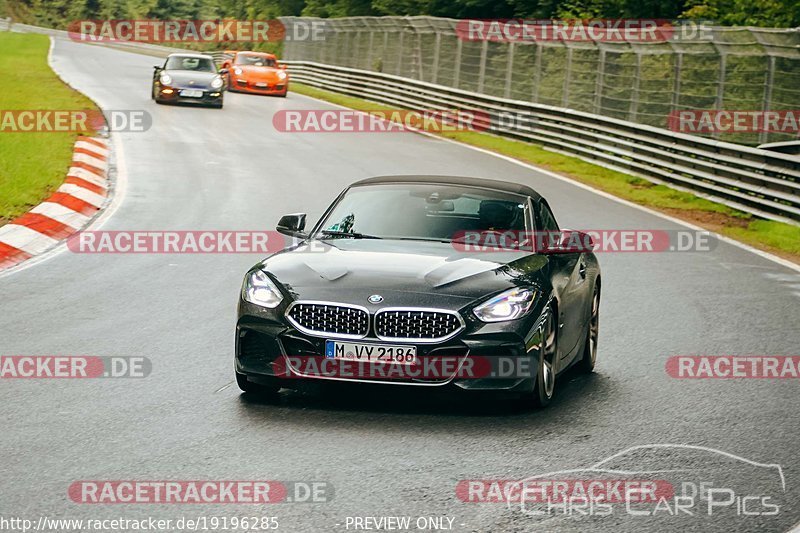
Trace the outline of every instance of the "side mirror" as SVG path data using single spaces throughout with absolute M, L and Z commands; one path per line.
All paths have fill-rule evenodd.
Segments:
M 548 254 L 588 253 L 593 250 L 595 245 L 593 239 L 589 234 L 575 230 L 564 229 L 559 232 L 541 232 L 540 236 L 537 236 L 537 248 L 541 253 Z
M 154 65 L 153 67 L 155 71 L 161 70 L 162 67 L 159 65 Z
M 283 64 L 280 64 L 279 67 L 281 70 L 285 70 L 287 69 L 287 65 Z
M 306 222 L 306 213 L 296 213 L 282 216 L 279 221 L 276 230 L 285 235 L 295 237 L 305 237 L 306 235 L 303 230 L 304 230 Z
M 223 68 L 219 70 L 219 74 L 222 75 L 226 75 L 230 72 L 229 71 L 227 68 Z

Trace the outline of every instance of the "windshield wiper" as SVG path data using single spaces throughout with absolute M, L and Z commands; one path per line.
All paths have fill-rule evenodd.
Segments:
M 360 233 L 354 232 L 349 232 L 333 230 L 322 230 L 321 233 L 326 236 L 347 237 L 357 239 L 382 239 L 382 237 Z

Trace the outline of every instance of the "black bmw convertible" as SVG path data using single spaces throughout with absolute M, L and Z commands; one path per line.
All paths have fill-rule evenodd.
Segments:
M 578 248 L 559 246 L 560 241 L 581 233 L 560 229 L 546 200 L 528 186 L 486 179 L 433 176 L 387 176 L 358 181 L 341 193 L 310 231 L 305 231 L 305 214 L 285 215 L 276 230 L 296 239 L 294 244 L 260 262 L 246 274 L 240 295 L 236 331 L 235 369 L 238 386 L 245 392 L 271 393 L 309 379 L 511 392 L 543 407 L 553 398 L 557 376 L 572 366 L 591 373 L 596 361 L 601 280 L 598 262 L 590 245 Z M 521 245 L 528 235 L 556 235 L 555 246 Z

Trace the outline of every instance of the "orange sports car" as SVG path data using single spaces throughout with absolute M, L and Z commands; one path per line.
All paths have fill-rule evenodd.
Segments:
M 288 91 L 289 77 L 285 65 L 280 65 L 275 55 L 261 52 L 243 51 L 225 51 L 226 53 L 233 56 L 222 63 L 222 68 L 228 70 L 228 90 L 234 92 L 242 92 L 262 94 L 270 94 L 285 97 Z

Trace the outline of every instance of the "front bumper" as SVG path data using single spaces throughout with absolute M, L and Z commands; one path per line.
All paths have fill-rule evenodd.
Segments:
M 215 89 L 211 90 L 205 89 L 201 89 L 203 93 L 202 97 L 189 97 L 181 96 L 180 91 L 186 88 L 170 87 L 166 87 L 162 86 L 158 88 L 158 99 L 163 102 L 178 103 L 190 103 L 204 105 L 219 105 L 223 103 L 223 95 L 224 93 L 222 89 Z M 173 91 L 171 92 L 164 92 L 166 91 Z
M 228 89 L 234 92 L 245 92 L 257 94 L 285 94 L 288 89 L 288 80 L 277 82 L 259 82 L 242 79 L 233 79 Z
M 304 381 L 315 380 L 429 387 L 451 387 L 469 390 L 487 390 L 525 392 L 533 390 L 538 366 L 541 340 L 539 315 L 533 314 L 523 319 L 507 323 L 486 324 L 467 318 L 467 327 L 456 336 L 438 343 L 384 342 L 373 337 L 352 341 L 360 343 L 417 346 L 417 364 L 411 366 L 377 363 L 348 364 L 324 358 L 326 337 L 309 335 L 294 328 L 286 321 L 281 312 L 264 309 L 240 300 L 239 315 L 236 328 L 235 371 L 256 382 L 260 379 L 278 380 L 281 387 L 298 388 Z

